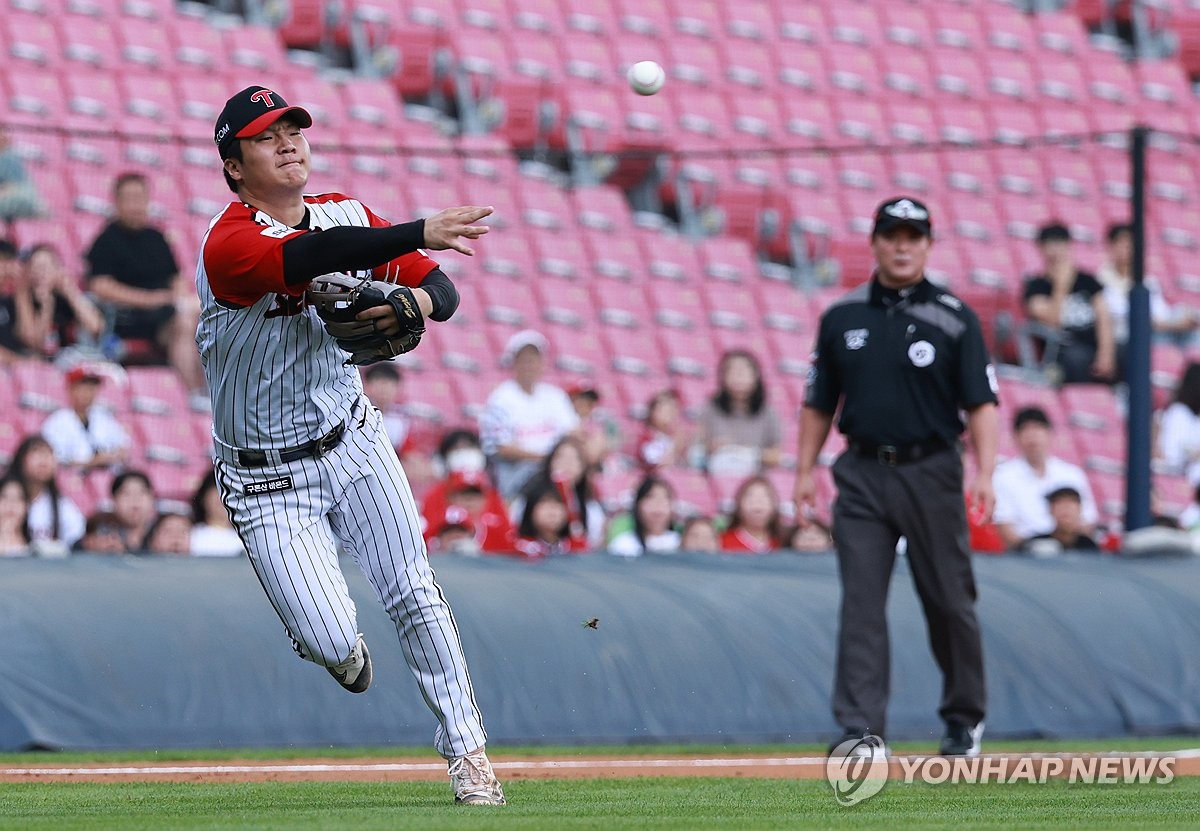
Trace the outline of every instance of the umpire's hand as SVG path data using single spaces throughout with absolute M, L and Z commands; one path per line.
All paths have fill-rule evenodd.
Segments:
M 425 219 L 424 236 L 425 247 L 434 250 L 452 249 L 469 256 L 474 255 L 474 250 L 462 242 L 460 238 L 476 239 L 490 230 L 488 226 L 473 224 L 493 213 L 493 207 L 463 206 L 446 209 Z

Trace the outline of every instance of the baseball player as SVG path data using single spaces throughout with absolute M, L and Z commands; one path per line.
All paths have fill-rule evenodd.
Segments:
M 458 206 L 414 222 L 391 226 L 359 201 L 339 193 L 305 194 L 311 155 L 302 129 L 312 125 L 311 115 L 268 88 L 253 85 L 230 97 L 216 123 L 215 136 L 227 184 L 238 197 L 211 221 L 202 243 L 195 279 L 202 307 L 196 340 L 211 392 L 216 476 L 224 501 L 262 585 L 301 657 L 326 667 L 345 689 L 360 694 L 372 683 L 372 664 L 338 560 L 339 545 L 356 559 L 395 624 L 404 655 L 438 724 L 434 745 L 447 760 L 456 803 L 503 806 L 505 797 L 484 751 L 486 737 L 453 616 L 429 566 L 413 495 L 376 410 L 365 400 L 356 366 L 388 358 L 419 344 L 425 318 L 446 321 L 459 304 L 455 287 L 421 248 L 474 253 L 466 243 L 489 230 L 477 224 L 492 208 Z M 316 278 L 326 292 L 312 291 Z

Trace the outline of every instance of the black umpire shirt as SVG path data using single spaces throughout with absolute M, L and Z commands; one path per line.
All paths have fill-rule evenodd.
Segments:
M 838 427 L 849 438 L 863 443 L 904 446 L 940 439 L 952 444 L 965 429 L 960 410 L 997 402 L 997 383 L 977 317 L 959 298 L 925 280 L 899 291 L 884 287 L 874 278 L 833 303 L 822 315 L 804 404 L 832 415 L 842 403 Z

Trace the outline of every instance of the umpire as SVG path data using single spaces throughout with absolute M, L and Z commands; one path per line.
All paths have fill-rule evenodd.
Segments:
M 929 210 L 915 199 L 897 197 L 878 206 L 870 241 L 877 267 L 871 279 L 832 304 L 822 315 L 801 419 L 795 499 L 801 518 L 811 514 L 815 490 L 813 471 L 840 404 L 839 428 L 848 438 L 848 448 L 832 466 L 838 494 L 833 511 L 833 536 L 838 556 L 842 598 L 833 709 L 846 739 L 886 735 L 886 710 L 889 694 L 890 658 L 885 606 L 899 538 L 907 538 L 907 559 L 926 617 L 932 650 L 944 677 L 939 714 L 946 724 L 942 755 L 979 755 L 986 698 L 980 632 L 974 609 L 976 589 L 971 565 L 960 444 L 964 413 L 980 471 L 968 490 L 972 510 L 982 520 L 991 515 L 997 435 L 997 385 L 977 317 L 961 300 L 924 279 L 925 264 L 933 243 Z

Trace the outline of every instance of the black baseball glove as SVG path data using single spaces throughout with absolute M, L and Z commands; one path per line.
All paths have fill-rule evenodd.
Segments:
M 329 333 L 349 355 L 346 364 L 365 365 L 388 359 L 410 351 L 418 345 L 425 330 L 424 318 L 409 287 L 371 279 L 357 279 L 344 274 L 328 274 L 314 279 L 306 292 L 307 302 L 314 307 Z M 357 315 L 364 310 L 381 306 L 391 306 L 401 329 L 397 334 L 385 335 L 377 326 L 379 319 L 357 320 Z

